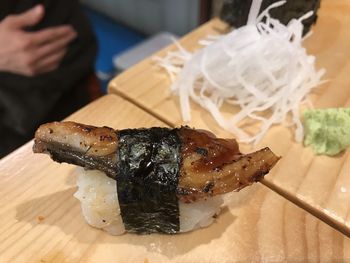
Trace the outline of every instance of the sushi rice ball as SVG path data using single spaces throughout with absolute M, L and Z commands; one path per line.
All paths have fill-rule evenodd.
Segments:
M 77 168 L 78 176 L 77 182 L 78 190 L 74 195 L 81 203 L 81 207 L 83 215 L 88 224 L 96 228 L 105 230 L 107 232 L 112 235 L 121 235 L 126 232 L 120 212 L 116 183 L 116 181 L 106 176 L 103 172 L 96 170 L 86 170 L 83 168 L 79 167 Z M 180 223 L 180 232 L 186 232 L 200 228 L 206 227 L 213 223 L 216 217 L 220 212 L 220 208 L 224 203 L 222 196 L 216 196 L 209 198 L 192 203 L 186 203 L 179 201 Z

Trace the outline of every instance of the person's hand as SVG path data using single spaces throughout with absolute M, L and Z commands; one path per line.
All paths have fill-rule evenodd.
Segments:
M 0 71 L 10 72 L 27 76 L 32 76 L 54 70 L 58 67 L 67 50 L 67 45 L 76 37 L 76 33 L 72 27 L 67 25 L 52 27 L 33 32 L 27 32 L 23 29 L 36 25 L 44 17 L 44 10 L 43 6 L 39 5 L 19 15 L 10 15 L 4 18 L 0 23 Z

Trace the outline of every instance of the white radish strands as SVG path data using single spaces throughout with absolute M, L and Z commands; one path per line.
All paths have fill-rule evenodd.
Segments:
M 303 128 L 299 116 L 299 108 L 301 103 L 305 101 L 307 94 L 320 83 L 325 70 L 315 70 L 315 57 L 307 54 L 302 45 L 302 33 L 303 29 L 302 20 L 310 16 L 311 12 L 298 19 L 291 20 L 287 26 L 270 17 L 268 10 L 281 5 L 286 1 L 282 1 L 273 4 L 252 22 L 252 17 L 249 18 L 250 24 L 234 30 L 227 35 L 202 41 L 205 47 L 193 54 L 181 48 L 178 52 L 169 52 L 165 58 L 156 58 L 159 63 L 169 74 L 173 82 L 171 89 L 179 95 L 183 120 L 187 121 L 191 120 L 189 97 L 208 111 L 221 127 L 235 134 L 240 142 L 257 144 L 263 137 L 272 125 L 284 123 L 290 119 L 295 129 L 295 140 L 299 142 L 303 139 Z M 238 105 L 241 109 L 234 115 L 226 119 L 220 110 L 223 103 Z M 257 132 L 249 133 L 241 125 L 250 119 L 260 124 Z M 259 11 L 261 1 L 254 0 L 252 6 Z M 251 10 L 251 14 L 259 13 Z

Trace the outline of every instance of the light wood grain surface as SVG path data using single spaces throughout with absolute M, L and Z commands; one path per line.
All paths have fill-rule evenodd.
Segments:
M 350 156 L 349 151 L 333 158 L 329 157 L 315 156 L 311 150 L 293 141 L 293 134 L 291 130 L 281 127 L 273 127 L 258 147 L 268 146 L 283 157 L 279 164 L 270 175 L 266 177 L 266 184 L 270 187 L 348 235 L 350 235 Z M 323 0 L 317 24 L 313 29 L 313 35 L 304 42 L 309 53 L 315 55 L 317 60 L 317 66 L 325 68 L 327 72 L 325 79 L 330 80 L 317 89 L 310 97 L 316 107 L 320 108 L 333 107 L 350 107 L 350 45 L 350 1 Z M 115 93 L 131 101 L 165 122 L 172 126 L 177 126 L 183 124 L 181 117 L 178 98 L 169 92 L 170 81 L 165 72 L 158 68 L 152 58 L 148 58 L 138 64 L 112 80 L 109 87 L 110 93 Z M 180 41 L 183 46 L 192 51 L 199 47 L 198 40 L 210 34 L 220 34 L 227 31 L 227 26 L 219 20 L 215 19 L 188 35 Z M 208 113 L 192 102 L 192 119 L 189 124 L 196 127 L 209 129 L 219 136 L 226 137 L 232 136 L 220 128 Z M 156 56 L 164 56 L 167 51 L 177 49 L 173 44 L 165 50 L 158 52 Z M 242 150 L 249 151 L 249 147 L 242 145 Z
M 48 156 L 31 153 L 32 142 L 30 142 L 0 161 L 0 262 L 139 262 L 143 263 L 166 262 L 269 262 L 273 261 L 306 262 L 333 262 L 350 261 L 350 240 L 329 226 L 275 193 L 261 184 L 257 184 L 238 193 L 233 193 L 229 199 L 228 207 L 224 209 L 213 225 L 207 228 L 185 234 L 169 236 L 165 235 L 148 235 L 140 236 L 132 234 L 126 234 L 122 236 L 111 236 L 86 224 L 81 214 L 78 200 L 74 198 L 76 174 L 73 165 L 53 163 Z M 115 128 L 161 126 L 165 125 L 133 105 L 114 95 L 108 95 L 74 114 L 68 119 L 95 125 L 107 125 Z

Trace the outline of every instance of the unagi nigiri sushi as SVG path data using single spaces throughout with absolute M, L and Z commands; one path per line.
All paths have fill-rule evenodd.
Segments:
M 219 211 L 223 202 L 221 196 L 226 193 L 237 191 L 263 178 L 277 162 L 279 158 L 268 147 L 249 154 L 242 154 L 235 139 L 225 139 L 217 138 L 210 132 L 183 127 L 174 129 L 156 127 L 147 129 L 133 129 L 117 130 L 107 127 L 97 127 L 71 122 L 54 122 L 41 125 L 36 132 L 33 149 L 34 153 L 48 153 L 53 160 L 77 165 L 86 169 L 79 169 L 78 192 L 74 195 L 81 201 L 83 214 L 90 225 L 103 229 L 114 235 L 126 232 L 134 232 L 139 234 L 160 232 L 170 234 L 188 231 L 211 224 Z

